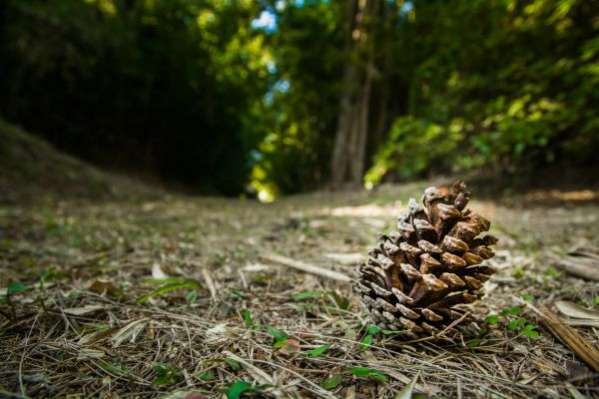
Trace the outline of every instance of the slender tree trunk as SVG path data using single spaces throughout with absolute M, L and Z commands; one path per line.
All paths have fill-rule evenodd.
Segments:
M 370 19 L 376 16 L 378 5 L 381 0 L 353 0 L 349 5 L 346 27 L 347 40 L 346 51 L 347 64 L 344 71 L 343 90 L 340 100 L 340 112 L 331 163 L 331 182 L 334 189 L 346 185 L 357 186 L 361 185 L 365 167 L 366 148 L 368 142 L 370 109 L 373 77 L 375 69 L 373 39 L 371 32 L 373 24 Z
M 350 172 L 349 182 L 353 185 L 360 185 L 364 174 L 365 164 L 365 158 L 367 141 L 369 130 L 369 115 L 373 72 L 374 66 L 371 58 L 367 66 L 366 75 L 361 92 L 360 102 L 357 104 L 355 128 L 356 132 L 354 152 L 349 164 Z

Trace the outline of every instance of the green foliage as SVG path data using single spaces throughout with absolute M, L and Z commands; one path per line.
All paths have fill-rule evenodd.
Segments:
M 384 383 L 388 381 L 388 376 L 380 371 L 369 368 L 363 367 L 354 367 L 350 369 L 351 374 L 357 377 L 370 378 L 376 381 Z
M 266 332 L 273 337 L 274 341 L 273 343 L 273 347 L 278 348 L 280 348 L 284 346 L 288 339 L 288 337 L 287 333 L 279 329 L 275 328 L 271 326 L 266 326 Z
M 269 59 L 262 32 L 250 28 L 251 19 L 261 10 L 256 2 L 238 2 L 179 0 L 88 0 L 67 0 L 56 3 L 39 0 L 9 0 L 2 5 L 2 27 L 0 34 L 0 65 L 3 71 L 0 81 L 0 105 L 6 117 L 23 123 L 29 130 L 42 133 L 56 145 L 95 162 L 157 172 L 166 178 L 191 185 L 196 189 L 217 190 L 228 195 L 242 192 L 251 167 L 249 152 L 263 137 L 254 116 L 247 111 L 261 102 L 268 86 L 267 63 Z
M 237 361 L 233 359 L 229 358 L 225 358 L 224 361 L 229 367 L 231 370 L 236 371 L 240 371 L 242 368 L 241 364 Z
M 145 172 L 200 190 L 235 195 L 246 192 L 268 201 L 280 194 L 316 189 L 327 182 L 341 111 L 341 99 L 346 90 L 345 72 L 373 72 L 367 105 L 368 137 L 363 147 L 369 169 L 364 178 L 368 187 L 385 180 L 410 179 L 436 173 L 459 173 L 482 168 L 491 172 L 510 172 L 562 162 L 595 163 L 599 140 L 599 39 L 599 3 L 582 0 L 483 0 L 409 1 L 410 7 L 399 8 L 402 2 L 371 0 L 377 15 L 367 15 L 359 28 L 348 18 L 351 2 L 336 0 L 227 1 L 217 0 L 67 0 L 56 2 L 37 0 L 6 0 L 0 7 L 0 106 L 4 117 L 40 134 L 60 148 L 99 164 Z M 268 28 L 253 26 L 254 20 L 265 11 L 275 22 Z M 47 227 L 52 234 L 62 234 L 65 227 L 51 222 Z
M 174 366 L 170 364 L 163 364 L 161 363 L 153 365 L 153 369 L 156 374 L 156 377 L 153 382 L 154 385 L 171 385 L 181 380 L 183 377 L 179 369 Z
M 247 328 L 250 328 L 254 327 L 254 323 L 251 312 L 247 309 L 242 309 L 240 312 L 243 319 L 244 323 Z
M 538 326 L 535 324 L 529 322 L 526 318 L 520 315 L 524 312 L 524 308 L 517 306 L 512 306 L 502 310 L 499 315 L 493 314 L 490 315 L 485 318 L 485 322 L 490 325 L 495 325 L 501 322 L 503 323 L 508 331 L 518 332 L 523 336 L 529 338 L 536 338 L 540 336 L 540 334 L 537 330 Z M 477 340 L 471 340 L 466 344 L 470 347 L 475 347 L 479 345 L 482 339 L 475 339 Z M 531 301 L 535 299 L 530 294 L 527 300 Z
M 599 46 L 596 38 L 599 27 L 589 16 L 599 14 L 598 6 L 582 0 L 537 0 L 529 3 L 515 0 L 426 2 L 418 0 L 414 2 L 414 15 L 403 22 L 397 34 L 397 73 L 410 83 L 407 116 L 396 118 L 386 143 L 381 146 L 366 177 L 366 183 L 371 186 L 386 177 L 411 178 L 434 172 L 460 172 L 485 166 L 502 171 L 513 171 L 515 167 L 526 165 L 536 167 L 559 161 L 592 162 L 599 144 L 599 138 L 596 134 L 599 120 L 596 104 L 599 85 Z M 476 28 L 470 23 L 477 20 Z
M 204 382 L 207 382 L 212 381 L 216 378 L 215 374 L 211 370 L 207 370 L 202 372 L 197 375 L 197 378 Z
M 343 375 L 339 374 L 335 374 L 335 375 L 329 377 L 322 382 L 321 385 L 324 389 L 331 390 L 335 389 L 336 388 L 342 383 L 343 379 Z
M 428 170 L 434 163 L 440 167 L 449 167 L 449 160 L 443 161 L 446 154 L 455 150 L 462 136 L 457 129 L 446 129 L 438 124 L 408 116 L 400 118 L 395 122 L 389 134 L 388 142 L 375 158 L 375 165 L 367 174 L 365 178 L 366 182 L 372 184 L 378 182 L 392 170 L 396 170 L 399 178 L 408 178 L 421 175 Z
M 29 288 L 24 284 L 20 282 L 17 282 L 13 281 L 8 285 L 7 290 L 7 295 L 9 296 L 17 294 L 28 291 L 31 288 Z
M 322 292 L 320 291 L 304 291 L 293 294 L 292 299 L 295 301 L 300 301 L 308 299 L 318 298 L 322 296 Z
M 258 389 L 252 386 L 252 384 L 242 380 L 237 380 L 227 389 L 226 393 L 227 399 L 239 399 L 243 393 L 256 392 L 260 391 Z
M 332 345 L 327 343 L 327 344 L 322 345 L 315 348 L 309 351 L 308 352 L 308 357 L 312 358 L 316 358 L 322 356 L 331 346 Z
M 189 279 L 167 279 L 168 281 L 162 284 L 155 290 L 148 294 L 144 295 L 138 299 L 138 303 L 142 304 L 153 298 L 162 296 L 177 290 L 186 289 L 196 290 L 201 288 L 201 285 L 197 281 Z

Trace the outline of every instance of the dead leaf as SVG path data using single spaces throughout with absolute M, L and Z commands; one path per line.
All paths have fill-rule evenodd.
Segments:
M 577 319 L 584 319 L 599 320 L 599 311 L 586 309 L 572 302 L 568 301 L 556 301 L 555 304 L 556 308 L 563 314 L 569 317 Z
M 91 284 L 88 289 L 91 291 L 100 295 L 106 295 L 117 298 L 121 298 L 123 294 L 121 289 L 117 287 L 111 282 L 107 280 L 98 279 Z
M 210 344 L 215 344 L 220 343 L 226 341 L 227 329 L 227 323 L 222 323 L 216 325 L 210 329 L 206 330 L 205 337 L 205 343 Z
M 78 316 L 80 316 L 96 312 L 100 310 L 108 309 L 107 308 L 107 307 L 103 305 L 88 305 L 86 306 L 63 309 L 63 312 L 69 315 Z
M 301 350 L 301 346 L 300 344 L 297 340 L 289 338 L 291 339 L 287 339 L 283 345 L 279 350 L 279 352 L 287 355 L 291 355 L 299 353 Z
M 103 358 L 106 354 L 104 351 L 100 350 L 93 349 L 87 348 L 81 348 L 79 352 L 77 358 L 79 360 L 94 359 L 98 359 Z
M 111 338 L 114 348 L 120 346 L 123 342 L 128 341 L 131 343 L 134 343 L 138 336 L 144 329 L 149 320 L 150 319 L 145 318 L 143 319 L 135 320 L 127 324 L 123 327 L 118 330 Z
M 165 279 L 171 277 L 163 271 L 160 265 L 156 261 L 152 266 L 152 277 L 155 279 Z

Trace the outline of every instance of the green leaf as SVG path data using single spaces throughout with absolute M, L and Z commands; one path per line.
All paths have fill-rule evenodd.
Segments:
M 540 333 L 536 330 L 539 326 L 532 324 L 526 324 L 523 329 L 522 331 L 522 335 L 529 338 L 536 338 L 540 336 Z
M 184 280 L 186 281 L 165 284 L 149 294 L 142 296 L 138 301 L 139 304 L 142 304 L 148 301 L 149 299 L 167 294 L 174 291 L 182 289 L 199 289 L 200 285 L 197 281 L 193 280 Z
M 503 316 L 513 315 L 517 315 L 523 312 L 523 308 L 518 306 L 515 306 L 504 309 L 500 314 Z
M 362 351 L 368 348 L 372 345 L 374 338 L 372 335 L 368 335 L 364 336 L 360 343 Z
M 186 299 L 189 304 L 197 303 L 198 295 L 197 291 L 193 290 L 194 291 L 190 291 L 186 296 Z
M 388 376 L 380 371 L 364 367 L 354 367 L 349 370 L 354 376 L 359 377 L 371 378 L 379 382 L 388 382 Z
M 401 333 L 404 330 L 395 330 L 383 329 L 382 332 L 385 335 L 393 335 Z
M 490 325 L 496 324 L 499 322 L 499 318 L 498 315 L 492 314 L 488 316 L 487 316 L 484 321 L 488 324 L 492 324 Z
M 237 371 L 241 370 L 242 367 L 240 363 L 233 359 L 229 358 L 225 358 L 224 361 L 233 371 Z
M 201 380 L 206 382 L 214 380 L 216 378 L 214 374 L 211 370 L 207 370 L 207 371 L 202 372 L 197 375 L 197 378 Z
M 514 268 L 512 272 L 512 276 L 517 279 L 518 279 L 522 278 L 525 275 L 523 267 L 519 266 L 518 266 Z
M 116 375 L 123 375 L 128 374 L 128 369 L 124 366 L 120 364 L 101 361 L 100 360 L 99 366 L 100 368 L 109 373 Z
M 244 392 L 250 392 L 255 391 L 251 384 L 245 381 L 241 380 L 237 380 L 227 389 L 226 393 L 227 399 L 239 399 Z
M 331 376 L 324 380 L 321 384 L 322 387 L 327 390 L 331 390 L 336 388 L 337 387 L 341 384 L 343 380 L 343 376 L 341 374 L 337 374 L 332 376 Z
M 308 299 L 317 298 L 321 297 L 322 293 L 321 291 L 303 291 L 292 295 L 292 299 L 296 301 L 300 301 Z
M 267 333 L 272 336 L 275 340 L 280 340 L 288 337 L 288 335 L 283 331 L 279 329 L 275 328 L 271 326 L 267 326 L 266 328 Z
M 594 305 L 599 305 L 599 296 L 595 296 L 593 300 Z
M 7 290 L 7 295 L 9 296 L 20 293 L 25 292 L 29 290 L 29 288 L 22 283 L 18 282 L 11 282 L 8 287 Z
M 332 345 L 328 343 L 323 345 L 322 345 L 315 348 L 309 351 L 308 352 L 308 357 L 312 358 L 316 358 L 322 356 L 331 346 Z
M 548 277 L 554 279 L 558 278 L 560 275 L 560 273 L 553 267 L 549 267 L 546 271 L 547 278 Z
M 526 324 L 527 320 L 525 318 L 519 317 L 521 318 L 514 319 L 509 322 L 507 326 L 507 329 L 511 331 L 512 331 L 520 329 Z
M 466 346 L 470 348 L 475 348 L 481 345 L 482 339 L 478 338 L 474 338 L 474 339 L 469 340 L 466 342 Z
M 375 325 L 369 325 L 367 329 L 367 333 L 371 335 L 375 335 L 381 332 L 382 330 L 381 328 Z
M 244 293 L 238 289 L 234 288 L 230 288 L 229 291 L 230 295 L 235 299 L 245 299 L 246 297 Z
M 529 294 L 524 294 L 522 297 L 523 300 L 527 302 L 532 302 L 536 299 L 535 298 L 533 295 Z
M 266 326 L 266 330 L 268 334 L 272 336 L 274 339 L 273 347 L 278 348 L 280 348 L 284 346 L 288 338 L 288 334 L 283 331 L 278 329 L 271 326 Z
M 243 319 L 244 323 L 247 328 L 251 328 L 255 325 L 254 324 L 251 312 L 247 309 L 242 309 L 240 312 Z
M 159 363 L 154 365 L 153 368 L 157 375 L 156 379 L 153 381 L 153 385 L 158 385 L 156 386 L 165 385 L 170 385 L 175 383 L 181 380 L 182 376 L 179 370 L 175 366 L 168 364 Z

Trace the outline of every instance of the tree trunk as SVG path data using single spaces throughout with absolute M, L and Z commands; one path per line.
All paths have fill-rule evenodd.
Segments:
M 349 5 L 346 27 L 347 31 L 346 54 L 347 63 L 344 71 L 343 90 L 340 100 L 340 110 L 337 129 L 331 162 L 331 183 L 334 189 L 347 185 L 356 187 L 361 185 L 365 167 L 366 146 L 368 142 L 369 124 L 369 111 L 371 104 L 372 82 L 375 70 L 373 40 L 370 30 L 374 24 L 369 19 L 375 17 L 380 0 L 353 0 Z

